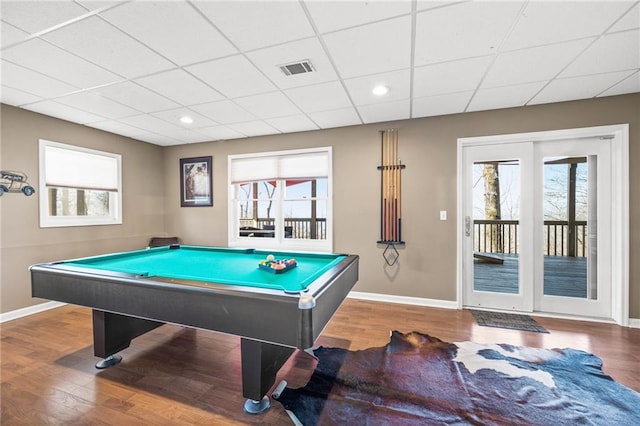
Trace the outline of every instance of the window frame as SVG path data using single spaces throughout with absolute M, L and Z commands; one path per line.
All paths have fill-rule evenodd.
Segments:
M 39 144 L 39 218 L 41 228 L 72 227 L 110 225 L 119 225 L 123 223 L 122 206 L 122 155 L 63 143 L 40 139 Z M 109 191 L 109 216 L 51 216 L 49 213 L 49 197 L 50 193 L 46 183 L 46 152 L 48 147 L 52 147 L 72 151 L 79 153 L 111 158 L 116 160 L 117 170 L 117 191 Z M 86 189 L 84 188 L 70 188 L 73 189 Z
M 290 251 L 333 252 L 333 182 L 332 159 L 332 147 L 324 147 L 243 154 L 228 155 L 228 243 L 229 247 L 274 249 Z M 284 238 L 284 224 L 285 220 L 283 207 L 286 200 L 285 181 L 291 178 L 274 178 L 267 176 L 253 181 L 276 180 L 277 187 L 273 210 L 275 229 L 274 238 L 239 237 L 238 227 L 240 222 L 240 210 L 238 201 L 236 197 L 236 183 L 232 183 L 232 166 L 234 160 L 273 156 L 274 157 L 318 153 L 318 152 L 327 153 L 327 176 L 314 176 L 309 178 L 327 178 L 326 217 L 326 239 L 319 240 Z

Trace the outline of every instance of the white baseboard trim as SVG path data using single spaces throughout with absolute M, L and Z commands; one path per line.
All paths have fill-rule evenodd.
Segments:
M 629 318 L 629 327 L 634 328 L 640 328 L 640 318 Z
M 391 295 L 383 294 L 360 292 L 351 291 L 348 295 L 349 298 L 383 302 L 431 307 L 453 309 L 459 309 L 456 301 L 447 301 L 436 299 L 429 299 L 413 297 Z
M 37 313 L 56 308 L 62 306 L 66 305 L 66 303 L 50 301 L 45 303 L 39 304 L 1 314 L 0 315 L 0 323 L 2 323 Z

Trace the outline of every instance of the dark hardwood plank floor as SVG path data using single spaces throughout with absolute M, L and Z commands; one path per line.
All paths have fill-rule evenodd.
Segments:
M 170 325 L 165 325 L 134 340 L 131 347 L 122 352 L 124 359 L 120 365 L 106 370 L 95 370 L 92 344 L 91 311 L 85 307 L 66 306 L 49 311 L 3 323 L 0 330 L 1 382 L 1 425 L 196 425 L 200 424 L 231 425 L 257 424 L 286 425 L 291 423 L 281 406 L 276 401 L 265 415 L 251 416 L 242 411 L 243 399 L 241 395 L 239 337 Z M 347 299 L 319 338 L 318 344 L 355 350 L 387 344 L 390 330 L 419 331 L 451 342 L 469 340 L 484 343 L 506 343 L 536 347 L 571 347 L 591 352 L 603 359 L 605 372 L 622 383 L 640 392 L 640 330 L 608 324 L 536 317 L 537 321 L 551 332 L 544 334 L 478 326 L 469 311 L 441 309 Z M 285 365 L 278 376 L 294 387 L 304 386 L 315 366 L 308 354 L 297 352 Z

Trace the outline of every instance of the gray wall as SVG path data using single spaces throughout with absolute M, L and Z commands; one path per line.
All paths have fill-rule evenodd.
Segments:
M 1 136 L 0 169 L 5 170 L 18 170 L 27 174 L 29 183 L 36 189 L 37 193 L 29 197 L 19 193 L 9 193 L 0 197 L 0 312 L 4 313 L 44 301 L 32 298 L 28 268 L 31 264 L 123 250 L 145 247 L 150 235 L 164 235 L 164 186 L 163 151 L 161 147 L 137 141 L 109 133 L 1 104 Z M 43 189 L 39 188 L 38 139 L 43 139 L 106 151 L 122 155 L 123 196 L 123 225 L 82 227 L 39 228 L 38 195 Z
M 170 147 L 166 148 L 165 160 L 168 182 L 165 203 L 167 231 L 195 244 L 227 245 L 227 155 L 234 154 L 332 145 L 333 149 L 334 193 L 334 251 L 359 254 L 361 258 L 360 279 L 354 290 L 359 291 L 451 301 L 456 300 L 456 242 L 457 138 L 628 123 L 630 127 L 630 197 L 631 317 L 640 319 L 640 262 L 632 262 L 640 257 L 640 196 L 639 192 L 640 168 L 632 166 L 640 163 L 640 94 L 607 98 L 462 114 L 283 135 Z M 380 129 L 399 128 L 399 156 L 406 167 L 402 175 L 403 238 L 407 246 L 401 250 L 398 268 L 388 268 L 382 256 L 384 247 L 376 244 L 379 237 L 379 221 L 380 173 L 376 168 L 380 162 Z M 179 197 L 178 179 L 180 157 L 212 155 L 214 159 L 214 206 L 210 208 L 180 208 Z M 448 210 L 449 221 L 439 221 L 439 210 Z
M 116 146 L 125 163 L 125 224 L 121 227 L 62 230 L 39 230 L 37 218 L 37 198 L 12 195 L 0 201 L 2 217 L 2 312 L 33 304 L 29 297 L 29 280 L 25 268 L 32 263 L 131 248 L 144 244 L 148 235 L 176 235 L 188 244 L 227 245 L 227 155 L 232 154 L 333 145 L 334 195 L 334 251 L 359 254 L 361 258 L 360 279 L 356 291 L 452 301 L 456 299 L 456 138 L 630 123 L 630 317 L 640 319 L 640 263 L 633 260 L 640 258 L 640 169 L 633 166 L 640 163 L 640 93 L 606 98 L 445 116 L 283 135 L 279 135 L 160 148 L 72 124 L 7 107 L 2 107 L 2 167 L 25 171 L 33 182 L 37 182 L 37 139 L 42 138 L 108 150 L 107 146 Z M 403 173 L 403 238 L 407 244 L 400 252 L 398 268 L 386 267 L 382 254 L 384 247 L 375 244 L 379 237 L 379 195 L 380 129 L 399 128 L 399 155 L 406 168 Z M 214 207 L 181 208 L 179 200 L 179 158 L 213 155 Z M 439 221 L 439 210 L 449 211 L 449 221 Z M 14 120 L 5 132 L 7 119 Z

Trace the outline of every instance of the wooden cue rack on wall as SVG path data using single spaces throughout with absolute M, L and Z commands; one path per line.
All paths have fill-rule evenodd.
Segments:
M 398 133 L 397 129 L 388 129 L 381 132 L 381 148 L 382 165 L 376 168 L 381 171 L 381 215 L 380 238 L 378 243 L 387 245 L 404 244 L 402 237 L 402 207 L 401 200 L 402 196 L 401 177 L 401 173 L 405 166 L 400 161 L 398 157 Z

